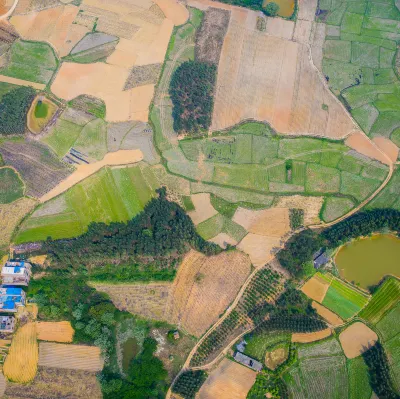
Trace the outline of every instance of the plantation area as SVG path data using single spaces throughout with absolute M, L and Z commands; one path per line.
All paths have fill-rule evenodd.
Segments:
M 330 87 L 344 102 L 346 106 L 362 129 L 371 137 L 381 136 L 392 139 L 394 143 L 398 143 L 396 130 L 398 130 L 400 117 L 399 110 L 399 97 L 400 83 L 394 67 L 397 44 L 399 37 L 398 26 L 400 19 L 400 11 L 396 6 L 394 0 L 389 0 L 382 3 L 371 1 L 355 3 L 351 1 L 340 2 L 320 1 L 319 6 L 319 13 L 316 21 L 326 23 L 326 34 L 323 55 L 322 69 Z
M 75 186 L 60 196 L 40 206 L 21 227 L 16 237 L 16 243 L 44 240 L 48 237 L 55 239 L 74 237 L 85 232 L 91 222 L 102 222 L 106 223 L 129 220 L 143 210 L 145 205 L 155 194 L 155 190 L 158 186 L 150 168 L 144 165 L 124 168 L 105 168 Z

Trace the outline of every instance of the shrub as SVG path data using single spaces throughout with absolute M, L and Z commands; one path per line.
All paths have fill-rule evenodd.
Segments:
M 269 16 L 274 17 L 278 14 L 279 10 L 279 6 L 278 4 L 274 2 L 269 2 L 265 7 L 265 13 Z

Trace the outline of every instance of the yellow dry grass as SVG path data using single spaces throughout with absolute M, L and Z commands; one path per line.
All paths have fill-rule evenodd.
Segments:
M 211 203 L 210 198 L 210 193 L 201 193 L 197 194 L 191 195 L 191 199 L 196 210 L 188 212 L 188 214 L 191 218 L 194 224 L 197 225 L 202 222 L 210 218 L 218 213 L 214 208 Z
M 190 333 L 196 336 L 201 336 L 219 317 L 236 296 L 251 270 L 251 263 L 249 257 L 238 251 L 231 251 L 208 257 L 191 250 L 185 257 L 177 273 L 165 311 L 166 319 L 182 327 Z
M 287 359 L 288 355 L 288 348 L 286 347 L 281 347 L 283 348 L 278 348 L 270 352 L 267 352 L 265 358 L 265 365 L 271 370 L 275 370 L 275 368 L 281 364 Z
M 374 345 L 377 342 L 378 338 L 377 334 L 367 326 L 360 322 L 356 322 L 343 331 L 339 336 L 340 343 L 347 358 L 354 358 L 359 356 Z
M 44 266 L 47 258 L 47 255 L 36 255 L 38 256 L 33 256 L 29 258 L 29 262 L 42 266 Z
M 295 195 L 291 196 L 286 196 L 280 197 L 276 205 L 278 208 L 282 208 L 301 209 L 304 211 L 304 225 L 318 224 L 320 221 L 319 215 L 324 199 L 323 197 L 307 197 L 299 195 Z
M 316 332 L 306 333 L 296 333 L 292 334 L 292 342 L 305 343 L 307 343 L 317 341 L 325 338 L 331 335 L 333 331 L 329 328 Z
M 63 321 L 59 322 L 37 322 L 37 336 L 38 340 L 58 342 L 64 343 L 68 343 L 72 342 L 74 331 L 69 321 Z
M 3 82 L 21 86 L 30 86 L 38 90 L 44 90 L 46 86 L 45 84 L 37 83 L 32 82 L 20 79 L 9 77 L 8 76 L 0 75 L 0 82 Z
M 100 348 L 94 346 L 76 345 L 45 342 L 40 342 L 39 347 L 39 366 L 71 369 L 84 370 L 94 372 L 102 370 L 104 362 L 101 356 Z
M 335 327 L 343 324 L 343 320 L 333 312 L 328 309 L 325 307 L 314 301 L 312 303 L 312 307 L 316 310 L 318 314 L 324 318 L 329 324 Z
M 218 235 L 209 240 L 210 241 L 215 243 L 220 246 L 220 247 L 225 249 L 229 243 L 229 245 L 237 245 L 237 240 L 236 240 L 225 233 L 219 233 Z
M 331 284 L 317 276 L 314 276 L 311 278 L 302 286 L 301 291 L 305 294 L 310 298 L 316 301 L 321 303 L 323 300 L 330 285 Z
M 32 103 L 27 115 L 27 124 L 28 128 L 31 132 L 35 134 L 39 134 L 42 130 L 48 123 L 57 111 L 58 107 L 51 101 L 47 98 L 44 98 L 42 102 L 47 105 L 48 109 L 46 118 L 39 118 L 35 117 L 35 111 L 39 97 L 36 97 Z
M 136 163 L 143 159 L 143 154 L 141 150 L 138 149 L 134 150 L 121 150 L 106 154 L 103 160 L 89 164 L 78 165 L 73 173 L 46 194 L 40 198 L 40 202 L 45 202 L 53 198 L 66 191 L 81 181 L 92 175 L 105 166 L 109 166 L 126 165 Z
M 256 378 L 257 373 L 250 369 L 237 363 L 225 358 L 218 366 L 215 370 L 214 369 L 200 389 L 199 393 L 197 394 L 196 399 L 245 399 Z
M 3 371 L 5 376 L 12 381 L 22 383 L 26 383 L 34 379 L 37 371 L 38 361 L 38 345 L 36 337 L 37 334 L 36 329 L 36 322 L 29 322 L 18 329 L 13 338 L 9 352 L 9 353 L 5 361 Z
M 0 248 L 7 246 L 10 242 L 13 232 L 17 226 L 24 217 L 27 214 L 34 208 L 37 203 L 35 200 L 28 198 L 22 198 L 16 201 L 15 201 L 10 204 L 1 204 L 0 207 Z

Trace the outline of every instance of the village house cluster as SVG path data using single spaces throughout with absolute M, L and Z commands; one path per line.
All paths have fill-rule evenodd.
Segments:
M 0 314 L 0 333 L 6 333 L 13 332 L 15 327 L 15 317 L 12 315 L 17 312 L 19 307 L 25 306 L 26 300 L 26 294 L 22 287 L 24 286 L 28 286 L 32 272 L 31 269 L 31 264 L 23 260 L 7 260 L 3 266 L 1 272 L 2 285 L 0 285 Z

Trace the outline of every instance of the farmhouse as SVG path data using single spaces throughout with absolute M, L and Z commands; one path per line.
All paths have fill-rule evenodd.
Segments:
M 236 352 L 234 355 L 234 359 L 238 362 L 258 372 L 262 370 L 263 366 L 261 363 L 240 352 Z
M 325 249 L 320 249 L 320 250 L 316 252 L 313 256 L 313 261 L 315 270 L 316 269 L 318 269 L 323 266 L 327 263 L 329 262 L 329 258 L 326 254 L 324 250 Z
M 16 287 L 0 286 L 0 312 L 17 312 L 18 307 L 25 306 L 26 299 L 26 295 L 22 288 Z
M 29 283 L 31 275 L 31 264 L 23 261 L 7 261 L 2 269 L 1 275 L 3 284 L 12 285 L 16 285 L 27 286 Z
M 0 332 L 13 332 L 15 327 L 15 318 L 12 316 L 0 316 Z

